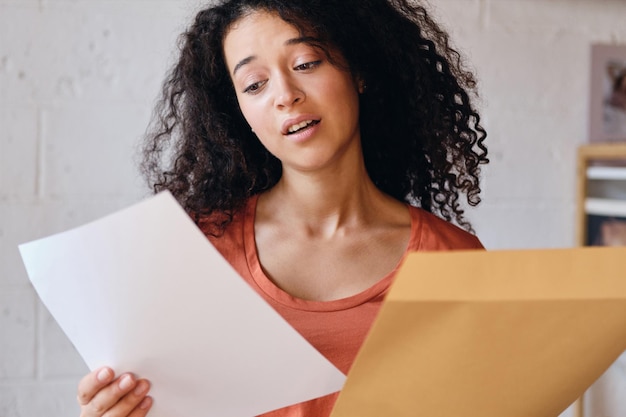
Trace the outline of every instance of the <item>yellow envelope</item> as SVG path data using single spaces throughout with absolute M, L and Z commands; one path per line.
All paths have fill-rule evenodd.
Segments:
M 352 368 L 331 417 L 439 417 L 555 417 L 584 392 L 626 348 L 626 248 L 588 248 L 511 251 L 477 251 L 414 253 L 406 259 Z

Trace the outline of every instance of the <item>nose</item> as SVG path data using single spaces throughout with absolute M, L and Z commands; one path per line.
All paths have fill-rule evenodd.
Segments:
M 304 101 L 305 97 L 304 91 L 300 87 L 289 75 L 282 75 L 274 78 L 275 89 L 275 106 L 280 109 L 291 107 L 296 104 Z

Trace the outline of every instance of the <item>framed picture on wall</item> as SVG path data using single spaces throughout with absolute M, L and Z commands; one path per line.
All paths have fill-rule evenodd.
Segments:
M 593 44 L 591 48 L 591 77 L 589 135 L 590 142 L 626 142 L 626 45 Z
M 592 214 L 588 214 L 587 223 L 587 246 L 626 246 L 626 217 L 612 215 Z

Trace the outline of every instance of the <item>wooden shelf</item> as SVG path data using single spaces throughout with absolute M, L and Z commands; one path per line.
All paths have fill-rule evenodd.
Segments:
M 579 246 L 604 243 L 603 233 L 598 233 L 607 222 L 613 222 L 616 217 L 620 222 L 626 218 L 626 143 L 593 143 L 579 147 L 577 165 L 577 216 L 576 239 Z M 583 396 L 577 400 L 573 408 L 575 417 L 583 417 Z
M 577 245 L 582 246 L 588 245 L 588 223 L 590 215 L 626 218 L 626 198 L 621 198 L 626 188 L 626 143 L 598 143 L 581 146 L 578 150 L 578 165 L 577 170 L 578 174 L 577 233 Z

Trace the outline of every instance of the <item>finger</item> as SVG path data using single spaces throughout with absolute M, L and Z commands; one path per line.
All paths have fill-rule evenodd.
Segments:
M 88 404 L 98 391 L 110 383 L 115 376 L 113 370 L 107 367 L 103 367 L 93 371 L 82 378 L 78 385 L 78 391 L 77 400 L 80 405 L 84 405 Z
M 134 389 L 125 396 L 112 410 L 120 415 L 128 415 L 128 417 L 144 417 L 151 408 L 153 401 L 151 397 L 146 395 L 150 388 L 150 383 L 146 380 L 138 380 Z M 130 409 L 130 415 L 128 412 Z
M 146 415 L 152 404 L 152 398 L 145 399 L 150 387 L 150 382 L 144 379 L 136 380 L 132 380 L 132 384 L 130 389 L 128 389 L 128 382 L 132 377 L 129 375 L 124 375 L 109 386 L 100 391 L 85 408 L 85 417 L 97 416 L 100 417 L 142 417 Z
M 127 417 L 145 417 L 152 406 L 153 402 L 153 399 L 149 396 L 147 396 L 143 398 L 143 399 L 132 411 Z
M 152 406 L 153 402 L 153 398 L 149 396 L 145 396 L 134 411 L 131 417 L 144 417 L 148 412 Z
M 102 416 L 106 411 L 107 415 L 122 416 L 128 415 L 134 407 L 134 405 L 130 406 L 133 402 L 133 398 L 132 391 L 137 387 L 137 379 L 132 375 L 127 373 L 121 375 L 106 386 L 100 389 L 83 408 L 87 411 L 87 416 Z M 135 403 L 139 402 L 145 394 L 144 392 L 137 401 L 135 398 Z M 130 400 L 123 401 L 126 397 Z

